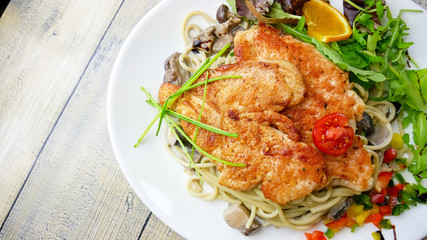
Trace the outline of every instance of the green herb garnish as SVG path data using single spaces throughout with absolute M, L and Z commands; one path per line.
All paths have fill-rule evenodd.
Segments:
M 208 83 L 219 80 L 229 78 L 241 78 L 241 76 L 232 75 L 209 79 L 207 73 L 207 77 L 205 81 L 192 85 L 226 50 L 231 46 L 228 43 L 220 52 L 211 59 L 209 58 L 183 86 L 176 92 L 167 98 L 164 105 L 160 106 L 151 96 L 145 88 L 141 87 L 141 89 L 149 99 L 145 102 L 154 107 L 159 111 L 138 140 L 134 147 L 137 147 L 153 125 L 159 118 L 159 126 L 157 132 L 159 131 L 162 120 L 165 120 L 168 125 L 172 130 L 175 136 L 184 149 L 184 145 L 182 141 L 178 136 L 178 131 L 192 146 L 191 156 L 185 151 L 190 162 L 190 166 L 192 165 L 200 176 L 192 157 L 195 149 L 199 151 L 199 152 L 215 161 L 231 166 L 245 167 L 245 164 L 236 163 L 232 163 L 213 156 L 205 151 L 195 143 L 197 136 L 198 128 L 202 128 L 215 133 L 232 137 L 238 137 L 238 134 L 228 132 L 203 123 L 200 120 L 206 98 L 206 89 Z M 203 85 L 204 84 L 205 86 L 202 107 L 198 120 L 192 119 L 173 111 L 169 108 L 180 95 L 189 90 L 195 87 Z M 175 123 L 171 117 L 175 117 L 190 123 L 196 125 L 196 133 L 194 139 L 192 139 Z
M 361 194 L 356 196 L 355 198 L 355 202 L 360 205 L 362 205 L 364 206 L 364 210 L 367 210 L 372 209 L 373 205 L 372 207 L 371 197 L 368 195 L 364 193 Z
M 379 224 L 379 227 L 382 229 L 392 229 L 392 225 L 390 219 L 382 219 Z
M 329 239 L 330 239 L 336 234 L 329 228 L 325 231 L 324 235 Z
M 201 117 L 204 109 L 204 105 L 206 100 L 207 84 L 209 77 L 209 72 L 207 72 L 206 77 L 206 81 L 205 79 L 204 86 L 203 99 L 202 104 L 198 118 L 199 123 L 201 121 Z M 196 142 L 197 136 L 198 134 L 199 126 L 196 126 L 195 134 L 194 138 L 194 142 Z M 191 158 L 193 158 L 194 152 L 195 147 L 193 146 L 192 145 Z

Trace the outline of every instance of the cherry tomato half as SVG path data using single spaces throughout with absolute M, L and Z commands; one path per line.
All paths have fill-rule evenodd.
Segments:
M 388 163 L 397 158 L 397 154 L 398 154 L 397 150 L 393 148 L 391 148 L 387 149 L 384 153 L 384 155 L 383 162 Z
M 348 125 L 348 121 L 344 115 L 340 113 L 333 113 L 326 115 L 317 121 L 315 124 L 312 132 L 314 145 L 322 152 L 326 154 L 334 156 L 338 156 L 344 153 L 352 146 L 353 142 L 354 130 Z

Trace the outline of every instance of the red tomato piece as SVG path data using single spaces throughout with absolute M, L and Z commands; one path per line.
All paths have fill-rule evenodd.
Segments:
M 344 214 L 341 218 L 327 224 L 325 224 L 328 228 L 332 229 L 336 229 L 338 230 L 345 226 L 346 226 L 347 223 L 349 218 L 347 215 L 348 214 Z
M 312 233 L 305 233 L 306 239 L 309 240 L 327 240 L 327 238 L 325 237 L 323 232 L 319 231 L 315 231 Z
M 387 149 L 384 153 L 384 157 L 383 162 L 388 163 L 392 161 L 397 158 L 397 153 L 398 153 L 396 149 L 392 148 Z
M 406 184 L 400 183 L 398 184 L 397 184 L 393 187 L 388 188 L 387 191 L 388 195 L 393 196 L 398 196 L 399 192 L 404 189 L 405 185 Z
M 349 217 L 348 216 L 347 221 L 345 225 L 345 226 L 349 228 L 352 228 L 356 222 L 355 221 L 355 220 Z
M 379 206 L 379 213 L 383 215 L 384 216 L 391 215 L 392 211 L 391 207 L 389 206 Z
M 338 156 L 344 153 L 351 147 L 353 143 L 354 131 L 348 124 L 348 120 L 343 114 L 339 113 L 332 113 L 327 115 L 326 115 L 317 121 L 314 126 L 312 134 L 313 140 L 314 145 L 322 152 L 326 154 L 334 156 Z
M 374 213 L 376 214 L 371 214 L 365 219 L 365 223 L 372 223 L 376 226 L 379 227 L 379 224 L 382 219 L 383 219 L 383 215 L 382 215 L 379 213 Z
M 375 185 L 375 189 L 381 190 L 387 187 L 388 184 L 392 177 L 393 173 L 391 172 L 380 172 L 378 176 L 378 177 L 377 181 Z
M 385 196 L 383 194 L 379 193 L 375 193 L 371 195 L 371 199 L 372 203 L 382 203 L 384 202 L 384 198 Z
M 396 184 L 394 187 L 398 188 L 399 190 L 403 190 L 406 184 L 404 183 L 398 183 L 400 184 Z
M 390 187 L 392 188 L 388 188 L 387 191 L 388 195 L 391 196 L 398 196 L 400 189 L 399 189 L 396 187 Z
M 385 188 L 381 190 L 380 193 L 384 195 L 385 197 L 387 194 L 387 188 Z

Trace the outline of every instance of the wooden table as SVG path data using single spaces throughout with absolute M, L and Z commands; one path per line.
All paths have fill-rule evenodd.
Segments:
M 106 119 L 106 101 L 109 78 L 114 61 L 125 39 L 136 23 L 161 0 L 86 0 L 26 1 L 12 0 L 0 20 L 0 217 L 0 239 L 181 239 L 181 237 L 156 218 L 137 197 L 125 179 L 116 161 L 109 138 Z M 414 0 L 426 9 L 427 0 Z

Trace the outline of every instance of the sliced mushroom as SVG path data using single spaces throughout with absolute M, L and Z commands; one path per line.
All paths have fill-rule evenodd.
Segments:
M 250 215 L 250 213 L 248 209 L 242 205 L 238 204 L 231 204 L 223 211 L 223 215 L 224 219 L 229 226 L 233 228 L 238 229 L 243 235 L 248 236 L 261 229 L 261 224 L 255 218 L 253 221 L 250 227 L 251 228 L 246 228 L 246 225 L 249 219 Z
M 366 135 L 367 136 L 372 135 L 375 131 L 375 129 L 372 118 L 371 117 L 368 113 L 364 112 L 363 114 L 363 118 L 362 120 L 357 122 L 356 125 L 356 129 L 357 127 L 356 133 L 359 134 L 365 133 Z
M 193 48 L 198 51 L 203 51 L 208 53 L 212 51 L 215 53 L 222 49 L 227 43 L 233 43 L 235 32 L 240 29 L 238 24 L 241 22 L 241 18 L 236 14 L 229 11 L 227 5 L 221 5 L 217 12 L 217 19 L 219 24 L 206 28 L 203 32 L 199 34 L 193 42 Z
M 229 43 L 233 45 L 234 40 L 234 36 L 232 35 L 226 35 L 226 36 L 216 39 L 212 47 L 212 51 L 215 53 L 220 51 L 223 47 Z
M 228 6 L 224 4 L 222 4 L 218 9 L 216 13 L 216 19 L 219 23 L 223 23 L 227 21 L 230 17 L 229 15 L 230 13 Z
M 379 145 L 384 142 L 385 139 L 389 136 L 389 132 L 387 128 L 383 125 L 379 124 L 381 125 L 376 126 L 375 129 L 374 134 L 367 136 L 368 141 L 374 145 Z
M 229 34 L 241 21 L 241 19 L 232 13 L 227 15 L 229 16 L 228 20 L 220 24 L 216 25 L 215 26 L 214 33 L 216 37 L 220 38 L 225 36 Z
M 167 59 L 164 64 L 165 73 L 163 81 L 166 83 L 169 83 L 180 86 L 184 84 L 188 79 L 190 77 L 190 73 L 181 66 L 179 60 L 181 53 L 176 52 L 167 58 Z
M 346 198 L 346 199 L 335 206 L 329 210 L 328 217 L 333 219 L 336 220 L 340 219 L 346 212 L 350 207 L 353 201 L 351 198 Z
M 248 8 L 245 3 L 245 0 L 236 0 L 236 10 L 239 15 L 247 19 L 248 20 L 255 20 L 257 19 L 253 16 Z M 269 0 L 252 0 L 253 3 L 258 12 L 259 12 L 263 15 L 267 13 L 268 12 L 271 5 L 272 5 L 273 1 Z
M 211 26 L 207 28 L 202 32 L 202 33 L 198 35 L 196 39 L 193 43 L 193 48 L 195 48 L 197 50 L 201 50 L 205 52 L 211 52 L 213 43 L 217 37 L 214 34 L 215 26 Z

